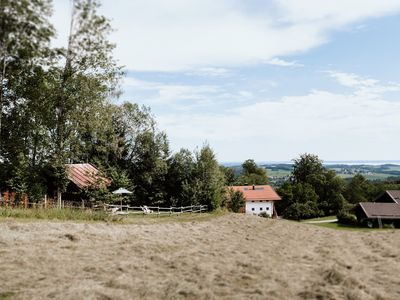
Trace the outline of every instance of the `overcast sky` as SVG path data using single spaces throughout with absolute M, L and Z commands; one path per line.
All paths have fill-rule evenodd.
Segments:
M 127 75 L 123 83 L 124 93 L 118 101 L 131 101 L 151 106 L 161 128 L 167 132 L 173 151 L 184 147 L 192 150 L 208 141 L 215 150 L 220 161 L 241 161 L 250 158 L 260 161 L 276 161 L 289 160 L 305 152 L 317 154 L 324 160 L 400 160 L 400 0 L 339 0 L 331 1 L 307 0 L 103 0 L 102 13 L 111 19 L 116 32 L 111 37 L 117 45 L 115 55 L 126 69 Z M 65 43 L 70 6 L 68 0 L 55 0 L 54 22 L 59 32 L 57 44 Z

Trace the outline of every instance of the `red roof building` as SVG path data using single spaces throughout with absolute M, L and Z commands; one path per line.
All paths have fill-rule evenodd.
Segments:
M 280 201 L 281 199 L 280 197 L 271 186 L 267 185 L 254 185 L 252 186 L 233 186 L 227 187 L 233 190 L 240 191 L 242 192 L 246 201 L 244 211 L 248 214 L 255 214 L 257 215 L 264 212 L 271 216 L 276 215 L 274 204 L 275 201 Z
M 81 164 L 69 164 L 66 166 L 68 179 L 73 183 L 80 189 L 92 187 L 99 187 L 102 185 L 108 185 L 112 182 L 107 178 L 101 176 L 99 170 L 90 164 L 86 163 Z

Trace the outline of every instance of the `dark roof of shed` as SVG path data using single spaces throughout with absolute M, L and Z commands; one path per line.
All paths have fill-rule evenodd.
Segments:
M 93 166 L 87 163 L 81 164 L 67 164 L 67 171 L 68 179 L 80 188 L 93 187 L 97 187 L 102 184 L 106 185 L 110 184 L 110 180 L 100 175 L 99 171 Z
M 367 217 L 368 218 L 377 218 L 379 217 L 383 219 L 400 219 L 400 205 L 396 203 L 385 203 L 365 202 L 358 203 L 362 209 Z
M 387 190 L 386 193 L 390 195 L 389 196 L 397 203 L 400 204 L 400 190 Z

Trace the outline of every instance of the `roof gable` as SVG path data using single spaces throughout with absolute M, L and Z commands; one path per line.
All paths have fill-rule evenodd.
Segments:
M 241 191 L 244 195 L 246 201 L 274 201 L 281 200 L 280 196 L 279 196 L 271 186 L 267 185 L 258 185 L 254 186 L 231 186 L 227 188 L 229 188 L 237 191 Z
M 387 190 L 386 193 L 398 204 L 400 204 L 400 190 Z

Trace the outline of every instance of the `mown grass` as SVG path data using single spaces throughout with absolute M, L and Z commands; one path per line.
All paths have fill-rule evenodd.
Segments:
M 150 214 L 146 215 L 140 214 L 118 215 L 112 215 L 103 211 L 98 211 L 75 209 L 66 208 L 60 209 L 56 208 L 46 209 L 33 209 L 11 208 L 0 208 L 0 219 L 10 219 L 41 220 L 79 221 L 96 221 L 111 222 L 123 224 L 131 224 L 144 223 L 149 224 L 163 222 L 180 222 L 203 221 L 207 221 L 213 218 L 227 214 L 227 212 L 223 210 L 218 210 L 213 212 L 201 213 L 191 213 L 164 215 Z
M 40 209 L 4 208 L 0 208 L 0 218 L 13 218 L 32 219 L 55 220 L 61 220 L 102 221 L 107 221 L 111 218 L 106 212 L 102 211 L 97 211 L 65 208 L 63 209 L 54 208 L 46 209 Z

